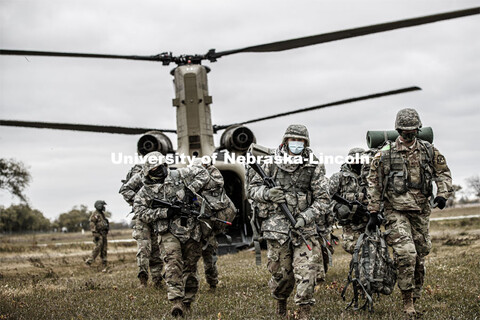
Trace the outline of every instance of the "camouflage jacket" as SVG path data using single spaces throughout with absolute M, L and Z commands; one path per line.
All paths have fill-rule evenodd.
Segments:
M 256 219 L 260 219 L 261 220 L 267 218 L 269 212 L 271 213 L 275 212 L 276 208 L 276 207 L 271 203 L 256 201 L 251 198 L 249 199 L 252 209 L 256 215 Z M 246 190 L 245 190 L 247 195 L 248 195 L 248 191 L 251 183 L 254 177 L 256 176 L 256 172 L 249 166 L 247 166 L 246 171 L 246 185 L 245 183 Z
M 327 214 L 330 200 L 328 188 L 328 182 L 324 174 L 325 170 L 323 164 L 317 164 L 311 163 L 307 160 L 303 164 L 293 165 L 263 164 L 262 167 L 268 177 L 269 176 L 275 181 L 276 185 L 282 187 L 285 194 L 286 204 L 296 219 L 302 217 L 305 221 L 305 227 L 301 231 L 307 236 L 311 236 L 316 234 L 315 223 L 319 216 Z M 295 244 L 301 243 L 295 234 L 290 234 L 290 229 L 293 227 L 283 213 L 279 205 L 275 204 L 267 200 L 266 195 L 268 189 L 259 175 L 255 174 L 251 181 L 248 191 L 249 197 L 254 201 L 261 203 L 271 203 L 273 209 L 262 223 L 261 228 L 265 239 L 277 240 L 282 244 L 291 238 Z M 307 155 L 303 157 L 308 158 L 310 150 L 306 150 Z M 284 152 L 281 150 L 277 150 L 279 155 Z
M 89 220 L 90 222 L 90 228 L 92 232 L 93 233 L 97 233 L 104 234 L 108 233 L 109 227 L 109 222 L 106 218 L 103 212 L 96 210 L 91 213 Z
M 331 195 L 337 194 L 350 201 L 357 200 L 365 205 L 367 204 L 366 187 L 365 182 L 362 177 L 353 171 L 348 164 L 342 164 L 340 171 L 332 175 L 330 179 L 329 189 Z M 351 212 L 348 218 L 341 219 L 335 209 L 336 201 L 332 200 L 331 209 L 337 219 L 341 225 L 350 225 L 355 229 L 360 228 L 364 228 L 368 221 L 368 217 L 364 216 L 359 219 L 355 219 L 355 222 L 351 220 L 355 213 L 356 208 L 352 208 Z
M 196 193 L 200 190 L 207 184 L 209 177 L 207 170 L 202 167 L 195 166 L 174 170 L 170 170 L 163 184 L 153 182 L 147 177 L 144 178 L 144 185 L 136 195 L 133 206 L 134 214 L 146 223 L 156 222 L 157 230 L 161 235 L 169 231 L 183 243 L 190 239 L 200 241 L 202 235 L 201 233 L 200 222 L 195 216 L 182 217 L 176 216 L 171 219 L 167 219 L 167 208 L 161 208 L 154 209 L 150 207 L 151 200 L 156 199 L 166 200 L 172 203 L 177 200 L 182 201 L 185 194 L 185 187 Z
M 379 151 L 373 159 L 368 178 L 368 195 L 369 203 L 368 207 L 370 211 L 379 211 L 381 208 L 383 194 L 386 201 L 396 210 L 411 210 L 418 211 L 428 200 L 431 195 L 432 183 L 435 180 L 437 187 L 437 195 L 447 199 L 453 190 L 451 174 L 446 162 L 445 157 L 432 145 L 425 141 L 417 139 L 410 147 L 405 146 L 398 137 L 394 143 L 388 144 Z
M 216 211 L 224 209 L 228 206 L 228 202 L 226 194 L 224 188 L 224 181 L 223 177 L 221 173 L 214 165 L 211 164 L 206 167 L 206 169 L 209 175 L 209 179 L 203 188 L 199 192 L 200 196 L 199 199 L 201 205 L 204 200 L 206 203 L 206 208 L 212 211 Z
M 119 191 L 119 192 L 123 197 L 128 204 L 133 205 L 134 198 L 136 194 L 140 189 L 143 185 L 142 165 L 136 165 L 131 168 L 125 180 L 122 180 L 123 183 Z

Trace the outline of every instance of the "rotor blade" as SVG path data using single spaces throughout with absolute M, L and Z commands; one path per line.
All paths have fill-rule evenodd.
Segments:
M 315 110 L 338 105 L 346 104 L 359 101 L 378 98 L 386 96 L 404 93 L 408 92 L 421 90 L 421 88 L 415 86 L 406 88 L 378 93 L 357 97 L 338 101 L 320 105 L 295 110 L 264 117 L 255 119 L 233 124 L 227 125 L 213 125 L 214 132 L 225 129 L 233 125 L 242 125 L 262 121 L 294 114 Z
M 0 55 L 9 55 L 32 56 L 43 56 L 66 57 L 89 58 L 97 58 L 120 59 L 134 60 L 153 61 L 162 61 L 161 55 L 144 56 L 130 55 L 119 55 L 99 54 L 77 53 L 54 52 L 46 51 L 40 51 L 18 50 L 10 50 L 0 49 Z
M 148 128 L 133 128 L 129 127 L 109 126 L 93 125 L 60 123 L 42 122 L 19 121 L 13 120 L 0 120 L 0 126 L 28 127 L 31 128 L 54 129 L 64 130 L 81 131 L 93 132 L 102 133 L 123 134 L 132 135 L 143 134 L 149 131 L 156 131 L 176 133 L 176 130 L 168 129 L 165 130 Z
M 456 18 L 479 14 L 480 12 L 480 7 L 476 7 L 468 9 L 414 18 L 379 24 L 355 28 L 299 38 L 259 45 L 225 51 L 217 52 L 210 55 L 214 58 L 218 58 L 222 56 L 244 52 L 272 52 L 281 51 L 334 41 L 388 31 L 397 29 L 411 27 Z

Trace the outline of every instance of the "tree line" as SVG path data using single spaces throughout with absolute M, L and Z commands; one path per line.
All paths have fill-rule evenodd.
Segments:
M 17 204 L 6 208 L 0 205 L 0 232 L 4 233 L 27 232 L 32 231 L 39 232 L 60 231 L 64 228 L 70 232 L 77 232 L 83 230 L 89 230 L 89 218 L 91 213 L 85 205 L 74 206 L 70 211 L 60 214 L 52 223 L 48 218 L 44 217 L 43 213 L 38 210 L 32 208 L 27 204 Z M 111 222 L 109 228 L 113 229 L 128 228 L 127 222 L 119 223 Z M 111 217 L 111 213 L 107 211 L 106 214 L 107 218 Z

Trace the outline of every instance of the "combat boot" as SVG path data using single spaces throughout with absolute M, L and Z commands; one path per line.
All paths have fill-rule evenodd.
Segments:
M 404 311 L 409 318 L 414 318 L 416 314 L 413 301 L 413 290 L 409 290 L 403 291 L 402 289 L 402 296 L 404 308 Z
M 171 310 L 171 313 L 173 317 L 183 317 L 183 316 L 185 312 L 185 308 L 183 302 L 181 298 L 177 298 L 177 299 L 172 300 L 173 304 L 173 306 Z
M 311 310 L 311 306 L 307 304 L 305 305 L 300 305 L 298 311 L 296 319 L 301 320 L 309 320 L 310 318 Z
M 286 316 L 287 312 L 287 300 L 279 300 L 281 299 L 277 300 L 277 306 L 276 313 L 281 316 Z
M 148 277 L 149 276 L 145 273 L 143 272 L 138 275 L 138 276 L 140 283 L 140 287 L 145 288 L 147 287 Z

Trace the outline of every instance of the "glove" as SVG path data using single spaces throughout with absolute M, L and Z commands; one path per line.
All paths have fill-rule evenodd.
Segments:
M 335 209 L 337 213 L 337 218 L 340 220 L 346 219 L 349 217 L 350 213 L 351 212 L 349 207 L 346 205 L 337 203 L 335 206 Z
M 378 212 L 371 212 L 370 214 L 370 218 L 367 224 L 367 230 L 372 231 L 372 232 L 376 230 L 376 227 L 381 225 L 382 221 L 383 220 L 381 216 L 379 216 Z
M 278 186 L 276 187 L 275 187 L 268 189 L 265 196 L 266 200 L 273 201 L 271 202 L 277 203 L 281 203 L 285 202 L 285 196 L 283 190 L 281 189 L 282 188 Z
M 439 209 L 444 209 L 446 204 L 446 199 L 444 197 L 438 196 L 434 199 L 433 203 L 436 204 Z
M 195 199 L 196 199 L 196 195 L 188 188 L 185 188 L 185 195 L 183 199 L 183 202 L 187 204 L 192 204 Z
M 305 220 L 303 218 L 299 218 L 298 217 L 297 222 L 294 227 L 296 229 L 303 228 L 305 225 Z

